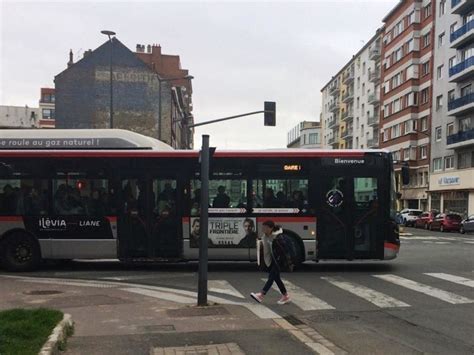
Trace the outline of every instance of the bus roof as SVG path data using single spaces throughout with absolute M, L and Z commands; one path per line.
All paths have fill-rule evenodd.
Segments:
M 136 149 L 159 150 L 169 151 L 174 149 L 170 146 L 156 139 L 130 131 L 119 129 L 15 129 L 7 130 L 1 130 L 0 139 L 0 150 L 57 150 L 78 150 L 123 149 L 132 150 Z

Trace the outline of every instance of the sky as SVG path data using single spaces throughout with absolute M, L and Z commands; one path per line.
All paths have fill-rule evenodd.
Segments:
M 108 39 L 99 32 L 104 29 L 113 30 L 120 41 L 134 52 L 136 44 L 161 44 L 163 54 L 180 55 L 182 68 L 187 69 L 193 77 L 193 112 L 196 123 L 263 109 L 263 101 L 276 101 L 277 127 L 264 127 L 262 114 L 195 128 L 195 148 L 200 148 L 202 134 L 210 134 L 210 145 L 224 149 L 254 149 L 286 147 L 287 132 L 303 120 L 319 121 L 321 106 L 321 90 L 327 83 L 375 33 L 376 29 L 382 26 L 382 18 L 397 4 L 399 0 L 338 0 L 297 2 L 293 1 L 259 1 L 253 2 L 231 1 L 119 1 L 28 1 L 0 0 L 0 105 L 8 105 L 37 107 L 41 87 L 54 87 L 54 76 L 66 68 L 69 50 L 73 51 L 75 61 L 81 58 L 85 50 L 97 48 Z

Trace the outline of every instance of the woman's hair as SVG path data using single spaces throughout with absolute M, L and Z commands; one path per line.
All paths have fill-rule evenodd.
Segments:
M 272 231 L 275 231 L 279 230 L 280 227 L 276 225 L 275 224 L 272 220 L 268 220 L 264 222 L 263 221 L 263 225 L 268 227 L 272 229 Z

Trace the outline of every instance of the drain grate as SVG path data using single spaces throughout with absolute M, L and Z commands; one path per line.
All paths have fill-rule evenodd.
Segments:
M 320 314 L 309 317 L 307 318 L 312 322 L 326 322 L 345 321 L 351 321 L 359 319 L 359 317 L 354 315 L 342 313 L 331 313 L 327 314 Z
M 304 322 L 295 316 L 293 315 L 288 315 L 283 317 L 283 319 L 284 319 L 290 323 L 291 325 L 296 326 L 305 324 Z
M 49 295 L 60 294 L 64 293 L 63 291 L 53 290 L 32 290 L 34 291 L 29 291 L 23 292 L 24 294 L 29 295 Z

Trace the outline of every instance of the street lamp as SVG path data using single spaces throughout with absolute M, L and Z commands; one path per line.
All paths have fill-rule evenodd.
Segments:
M 167 82 L 184 79 L 189 80 L 191 80 L 195 78 L 191 75 L 187 75 L 183 77 L 163 78 L 161 78 L 158 74 L 157 76 L 159 83 L 159 115 L 158 140 L 162 141 L 162 128 L 161 130 L 162 124 L 162 83 Z
M 112 69 L 113 49 L 112 36 L 116 35 L 116 33 L 112 31 L 106 30 L 102 30 L 101 33 L 108 36 L 108 37 L 110 44 L 110 115 L 109 128 L 113 128 L 113 73 Z

